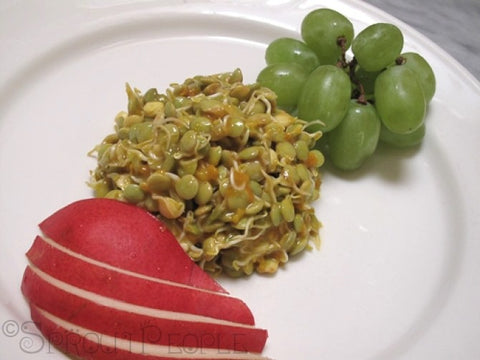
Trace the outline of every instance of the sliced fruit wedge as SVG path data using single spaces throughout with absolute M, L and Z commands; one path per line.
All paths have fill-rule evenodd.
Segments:
M 71 250 L 92 259 L 106 263 L 113 266 L 145 275 L 204 289 L 226 293 L 225 289 L 207 274 L 185 255 L 183 250 L 167 227 L 152 215 L 139 207 L 112 199 L 88 199 L 75 202 L 61 209 L 38 225 L 46 237 Z
M 87 258 L 61 246 L 51 240 L 38 236 L 27 253 L 27 257 L 32 265 L 49 275 L 59 280 L 67 283 L 77 288 L 136 305 L 204 316 L 236 322 L 249 325 L 254 325 L 253 315 L 244 302 L 223 292 L 216 292 L 145 276 L 131 271 L 127 271 Z M 78 271 L 78 269 L 89 269 L 86 271 Z
M 32 318 L 48 341 L 69 355 L 82 359 L 140 359 L 144 360 L 163 359 L 267 359 L 261 356 L 268 335 L 266 330 L 255 327 L 253 315 L 245 303 L 231 295 L 191 260 L 164 224 L 147 212 L 135 206 L 111 199 L 89 199 L 75 202 L 58 211 L 41 223 L 42 236 L 37 236 L 27 254 L 29 262 L 22 283 L 22 291 L 30 305 Z

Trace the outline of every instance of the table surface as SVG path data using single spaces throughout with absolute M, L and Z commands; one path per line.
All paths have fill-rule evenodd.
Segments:
M 386 12 L 411 26 L 431 40 L 446 51 L 458 61 L 480 81 L 480 37 L 479 33 L 480 27 L 480 0 L 398 0 L 363 0 L 366 2 Z

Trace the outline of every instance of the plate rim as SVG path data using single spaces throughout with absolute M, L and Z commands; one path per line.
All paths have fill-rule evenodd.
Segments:
M 443 59 L 442 61 L 454 64 L 457 69 L 461 71 L 463 76 L 465 80 L 469 82 L 471 87 L 480 95 L 480 84 L 476 78 L 462 65 L 455 59 L 451 56 L 444 50 L 417 31 L 406 24 L 397 19 L 396 20 L 397 22 L 402 24 L 402 28 L 409 29 L 409 31 L 423 39 L 423 42 L 431 43 L 433 46 L 433 52 L 440 53 Z M 186 1 L 185 4 L 192 4 L 192 2 L 196 6 L 201 3 L 206 3 L 203 1 Z M 368 4 L 364 4 L 360 3 L 355 3 L 355 6 L 362 6 L 367 5 L 367 9 L 369 7 L 375 8 Z M 390 18 L 391 16 L 376 8 L 380 13 L 384 13 L 385 16 L 382 15 L 382 18 Z M 219 2 L 223 5 L 230 4 L 230 0 L 225 2 Z M 3 85 L 0 85 L 0 91 L 3 87 Z M 304 1 L 298 1 L 297 3 L 301 3 Z M 207 3 L 212 4 L 211 2 L 206 1 Z M 51 51 L 47 49 L 46 52 Z M 266 0 L 265 3 L 269 3 Z

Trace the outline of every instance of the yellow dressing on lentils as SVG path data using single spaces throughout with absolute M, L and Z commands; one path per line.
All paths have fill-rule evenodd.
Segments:
M 206 270 L 215 273 L 224 272 L 232 276 L 248 275 L 255 271 L 262 273 L 273 273 L 292 256 L 319 243 L 319 223 L 311 203 L 318 198 L 321 179 L 319 169 L 324 161 L 322 153 L 314 149 L 314 144 L 322 136 L 321 132 L 307 132 L 307 123 L 277 108 L 275 93 L 256 84 L 245 85 L 240 69 L 233 72 L 189 78 L 183 84 L 172 84 L 163 95 L 152 89 L 143 94 L 127 84 L 128 110 L 120 112 L 115 119 L 115 132 L 107 136 L 91 153 L 97 157 L 97 168 L 92 171 L 90 184 L 97 197 L 115 198 L 144 208 L 166 223 L 190 257 Z

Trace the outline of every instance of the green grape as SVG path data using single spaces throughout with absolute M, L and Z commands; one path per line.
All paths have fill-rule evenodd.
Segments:
M 367 27 L 358 34 L 352 41 L 352 51 L 359 65 L 364 69 L 371 72 L 375 71 L 379 71 L 392 64 L 399 55 L 403 47 L 403 36 L 399 28 L 392 24 L 382 23 L 377 23 Z
M 278 106 L 286 110 L 290 110 L 296 107 L 300 92 L 307 79 L 309 72 L 299 65 L 294 63 L 279 63 L 266 66 L 257 76 L 257 82 L 261 85 L 271 89 L 276 93 Z
M 313 125 L 308 128 L 309 131 L 320 130 L 327 133 L 338 125 L 345 115 L 349 106 L 351 91 L 351 84 L 349 76 L 341 69 L 332 65 L 321 65 L 310 74 L 305 83 L 298 99 L 298 116 L 302 119 L 308 121 L 321 120 L 325 126 L 317 125 Z
M 403 60 L 403 65 L 407 67 L 416 73 L 418 79 L 424 91 L 425 98 L 427 103 L 429 103 L 433 97 L 436 89 L 436 81 L 434 73 L 431 67 L 427 61 L 423 57 L 417 53 L 412 52 L 408 52 L 400 55 Z
M 328 148 L 328 154 L 329 158 L 335 166 L 343 170 L 353 170 L 359 168 L 374 152 L 377 147 L 381 125 L 381 122 L 375 109 L 370 103 L 364 104 L 360 104 L 355 100 L 351 100 L 348 111 L 345 117 L 337 127 L 327 134 Z
M 404 66 L 395 65 L 387 69 L 379 74 L 375 82 L 375 88 L 374 95 L 376 108 L 382 122 L 390 131 L 399 134 L 404 134 L 411 133 L 420 127 L 423 123 L 426 111 L 426 103 L 422 88 L 417 79 L 417 75 L 411 70 Z
M 411 133 L 407 134 L 397 134 L 392 132 L 382 125 L 380 133 L 380 140 L 385 143 L 398 147 L 408 147 L 417 145 L 421 143 L 425 135 L 425 122 L 420 127 Z
M 306 44 L 316 52 L 321 64 L 335 64 L 341 57 L 342 53 L 342 49 L 338 44 L 338 39 L 342 36 L 345 40 L 345 49 L 349 48 L 354 35 L 354 29 L 352 24 L 345 16 L 334 10 L 325 8 L 321 8 L 312 11 L 305 16 L 301 25 L 301 35 Z
M 265 53 L 265 58 L 267 65 L 278 63 L 296 63 L 302 66 L 309 72 L 313 71 L 317 67 L 319 66 L 319 61 L 314 51 L 308 47 L 305 43 L 299 40 L 291 38 L 278 38 L 269 44 Z

